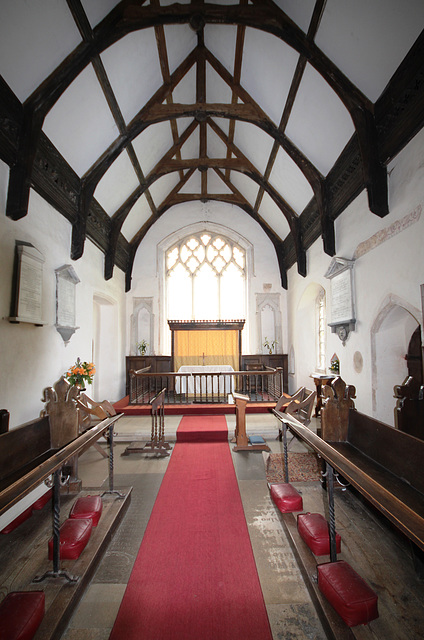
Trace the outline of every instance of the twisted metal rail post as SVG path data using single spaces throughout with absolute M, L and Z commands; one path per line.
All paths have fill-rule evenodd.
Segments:
M 55 578 L 64 578 L 69 582 L 76 583 L 80 577 L 69 574 L 66 570 L 60 570 L 60 487 L 66 485 L 69 481 L 69 476 L 62 476 L 62 468 L 54 470 L 53 477 L 53 483 L 46 481 L 45 484 L 53 487 L 53 498 L 52 502 L 53 516 L 53 569 L 46 572 L 40 576 L 35 576 L 32 581 L 37 583 L 45 580 L 50 577 Z

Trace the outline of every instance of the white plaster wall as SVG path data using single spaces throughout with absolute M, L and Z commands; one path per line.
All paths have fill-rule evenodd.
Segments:
M 416 322 L 421 323 L 420 285 L 424 282 L 424 131 L 421 131 L 393 161 L 389 168 L 390 214 L 382 219 L 369 212 L 366 193 L 362 192 L 336 221 L 336 256 L 352 259 L 359 244 L 378 234 L 374 239 L 375 246 L 356 260 L 354 270 L 357 325 L 355 330 L 349 337 L 344 348 L 339 338 L 328 329 L 327 340 L 327 365 L 334 351 L 339 355 L 341 376 L 349 384 L 355 385 L 357 392 L 356 406 L 360 411 L 383 420 L 389 414 L 376 404 L 376 397 L 386 396 L 391 413 L 395 404 L 391 384 L 386 379 L 387 388 L 382 389 L 383 376 L 378 376 L 383 367 L 378 358 L 382 351 L 384 336 L 378 336 L 377 362 L 373 362 L 372 332 L 376 322 L 388 305 L 397 304 L 414 317 Z M 308 274 L 306 278 L 299 277 L 294 266 L 289 273 L 288 316 L 289 332 L 288 350 L 293 345 L 296 357 L 296 370 L 290 381 L 291 391 L 302 385 L 310 385 L 312 359 L 305 357 L 305 343 L 310 351 L 315 349 L 314 339 L 301 330 L 302 324 L 298 322 L 298 312 L 302 297 L 309 286 L 319 284 L 327 291 L 327 320 L 331 321 L 330 294 L 330 281 L 323 277 L 332 259 L 322 252 L 322 243 L 319 239 L 309 250 L 307 256 Z M 391 342 L 384 347 L 405 353 L 406 338 L 400 331 L 397 344 L 393 345 L 393 332 L 387 332 Z M 355 371 L 353 358 L 356 351 L 361 353 L 363 360 L 363 370 L 359 373 Z M 405 366 L 399 360 L 399 376 Z M 408 227 L 406 216 L 410 216 Z
M 165 345 L 164 335 L 167 318 L 160 316 L 161 277 L 160 272 L 162 265 L 158 263 L 157 245 L 170 235 L 180 230 L 182 237 L 190 232 L 189 226 L 202 222 L 221 225 L 239 234 L 254 246 L 253 255 L 253 275 L 248 293 L 248 311 L 245 328 L 243 332 L 243 353 L 261 353 L 262 349 L 258 343 L 256 308 L 256 300 L 255 293 L 264 293 L 264 284 L 272 284 L 270 292 L 280 294 L 280 307 L 282 315 L 282 344 L 278 345 L 277 352 L 287 353 L 287 336 L 286 291 L 282 288 L 278 264 L 273 245 L 257 223 L 237 207 L 220 203 L 210 202 L 205 205 L 195 202 L 175 206 L 162 216 L 146 235 L 137 252 L 132 275 L 132 287 L 127 299 L 127 353 L 130 348 L 130 329 L 129 322 L 133 307 L 133 297 L 153 297 L 154 303 L 153 311 L 156 323 L 154 353 L 158 354 L 169 353 Z
M 100 375 L 104 381 L 97 389 L 97 396 L 89 386 L 88 393 L 94 400 L 108 399 L 115 402 L 125 394 L 125 293 L 124 274 L 116 269 L 113 278 L 107 282 L 103 279 L 103 255 L 91 242 L 87 242 L 83 257 L 72 264 L 80 280 L 76 287 L 76 324 L 80 327 L 72 337 L 69 344 L 65 345 L 55 327 L 56 317 L 56 286 L 55 269 L 70 262 L 71 225 L 32 190 L 28 215 L 19 221 L 13 221 L 5 217 L 5 209 L 9 169 L 0 161 L 0 407 L 10 411 L 10 429 L 37 418 L 43 408 L 42 392 L 45 387 L 54 384 L 75 361 L 78 356 L 83 360 L 92 360 L 93 328 L 93 297 L 100 296 L 107 299 L 113 316 L 114 331 L 103 344 L 103 361 L 108 367 L 107 375 Z M 47 324 L 39 328 L 27 323 L 12 324 L 7 320 L 10 310 L 15 244 L 15 240 L 28 241 L 44 255 L 43 277 L 42 318 Z M 47 490 L 43 483 L 17 504 L 0 517 L 0 531 Z
M 107 283 L 103 277 L 103 254 L 87 240 L 83 257 L 72 264 L 80 280 L 76 287 L 76 323 L 79 328 L 66 346 L 54 325 L 56 321 L 56 288 L 55 269 L 65 264 L 71 264 L 70 255 L 71 225 L 32 190 L 28 215 L 19 221 L 12 221 L 4 215 L 7 189 L 8 167 L 0 164 L 0 352 L 1 356 L 0 379 L 0 407 L 10 410 L 10 428 L 35 418 L 43 407 L 42 390 L 59 379 L 78 357 L 89 362 L 92 358 L 93 324 L 93 296 L 98 295 L 106 296 L 114 307 L 116 319 L 116 331 L 104 346 L 109 366 L 115 374 L 98 391 L 102 399 L 106 397 L 114 402 L 124 395 L 125 343 L 125 311 L 124 274 L 115 268 L 114 277 Z M 46 326 L 38 327 L 25 323 L 13 324 L 9 322 L 15 243 L 16 239 L 32 243 L 44 256 L 42 314 Z

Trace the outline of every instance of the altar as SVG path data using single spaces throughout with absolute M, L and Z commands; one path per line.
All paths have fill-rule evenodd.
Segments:
M 234 376 L 228 374 L 235 371 L 231 365 L 183 365 L 178 369 L 178 373 L 187 374 L 176 378 L 175 388 L 176 394 L 185 394 L 199 396 L 209 395 L 212 396 L 231 394 L 234 390 Z

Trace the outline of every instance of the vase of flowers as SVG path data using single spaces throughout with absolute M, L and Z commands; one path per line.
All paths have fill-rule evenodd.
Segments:
M 140 355 L 142 356 L 146 355 L 148 344 L 145 339 L 140 340 L 142 341 L 136 343 L 137 350 L 138 350 Z
M 78 357 L 76 363 L 70 367 L 66 374 L 68 382 L 72 385 L 78 386 L 80 390 L 84 390 L 86 384 L 91 385 L 93 381 L 93 377 L 95 373 L 95 367 L 93 363 L 83 362 Z
M 266 336 L 263 345 L 264 347 L 268 349 L 269 354 L 272 355 L 274 349 L 278 343 L 278 341 L 276 340 L 269 341 L 267 337 Z

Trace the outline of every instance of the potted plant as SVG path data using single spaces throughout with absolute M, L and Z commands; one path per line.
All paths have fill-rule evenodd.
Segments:
M 276 346 L 278 343 L 278 341 L 277 340 L 269 341 L 267 337 L 266 336 L 263 345 L 264 347 L 268 349 L 270 355 L 273 354 L 273 351 Z
M 146 355 L 148 344 L 145 339 L 140 340 L 142 341 L 136 343 L 137 351 L 138 349 L 139 354 L 143 356 Z

